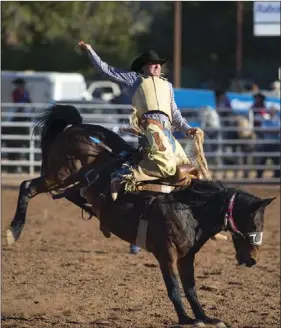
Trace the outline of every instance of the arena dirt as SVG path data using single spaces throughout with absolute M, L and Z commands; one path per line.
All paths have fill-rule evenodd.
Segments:
M 88 327 L 141 328 L 177 327 L 175 313 L 169 299 L 156 261 L 152 255 L 142 250 L 138 255 L 128 255 L 129 245 L 116 237 L 106 240 L 100 232 L 97 220 L 83 221 L 78 208 L 64 200 L 54 201 L 47 195 L 40 195 L 31 201 L 26 225 L 20 241 L 11 246 L 5 246 L 4 233 L 13 216 L 17 200 L 18 189 L 3 188 L 2 193 L 2 327 L 16 328 L 54 328 L 84 328 Z M 217 317 L 237 328 L 280 328 L 280 192 L 278 188 L 262 186 L 243 188 L 261 197 L 279 197 L 266 210 L 265 231 L 260 263 L 254 268 L 237 267 L 232 241 L 209 241 L 196 257 L 196 277 L 198 294 L 208 315 Z M 188 303 L 184 301 L 187 309 L 190 314 Z

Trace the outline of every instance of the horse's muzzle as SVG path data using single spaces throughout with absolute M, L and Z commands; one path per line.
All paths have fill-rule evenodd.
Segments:
M 249 267 L 255 266 L 257 262 L 256 261 L 254 258 L 249 258 L 248 262 L 247 260 L 246 262 L 246 266 Z
M 246 259 L 242 258 L 237 255 L 236 254 L 236 258 L 237 260 L 239 265 L 246 265 L 248 267 L 252 267 L 256 265 L 257 264 L 257 260 L 255 258 L 251 257 L 250 257 Z

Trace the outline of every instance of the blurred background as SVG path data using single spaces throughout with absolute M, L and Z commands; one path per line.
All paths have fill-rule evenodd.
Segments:
M 164 70 L 168 78 L 174 85 L 177 105 L 192 126 L 201 127 L 205 132 L 205 151 L 209 166 L 215 177 L 235 183 L 280 183 L 280 64 L 281 53 L 280 30 L 280 2 L 229 2 L 217 1 L 153 2 L 149 1 L 107 2 L 102 1 L 76 2 L 16 2 L 1 2 L 1 46 L 1 165 L 3 174 L 39 174 L 41 154 L 38 145 L 38 131 L 32 136 L 32 124 L 39 111 L 53 103 L 73 103 L 81 112 L 86 123 L 100 124 L 114 130 L 128 141 L 137 145 L 137 137 L 121 132 L 120 127 L 127 123 L 130 110 L 130 100 L 125 89 L 101 76 L 92 66 L 88 58 L 78 47 L 79 39 L 89 43 L 104 61 L 115 67 L 129 69 L 132 60 L 141 53 L 149 49 L 155 49 L 162 58 L 170 58 Z M 175 132 L 175 136 L 185 146 L 185 136 Z

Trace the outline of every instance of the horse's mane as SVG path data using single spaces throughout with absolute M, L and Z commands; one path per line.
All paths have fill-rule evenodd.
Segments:
M 34 125 L 33 133 L 36 128 L 41 128 L 40 144 L 42 152 L 42 162 L 46 164 L 47 153 L 50 146 L 57 137 L 61 131 L 63 131 L 67 125 L 72 124 L 77 124 L 82 123 L 82 118 L 78 110 L 74 106 L 64 105 L 54 105 L 42 111 L 39 116 Z
M 191 185 L 181 192 L 178 193 L 174 193 L 175 196 L 185 203 L 190 207 L 194 209 L 200 209 L 200 213 L 209 213 L 212 211 L 221 212 L 225 211 L 226 208 L 232 195 L 235 193 L 237 194 L 237 198 L 242 199 L 249 205 L 259 198 L 243 190 L 237 188 L 229 187 L 221 181 L 214 181 L 193 179 Z M 217 207 L 220 206 L 220 209 Z
M 116 153 L 124 151 L 134 152 L 136 149 L 130 145 L 117 134 L 114 132 L 101 126 L 92 124 L 82 124 L 82 118 L 78 110 L 74 106 L 66 105 L 54 105 L 42 111 L 40 115 L 35 123 L 33 131 L 38 128 L 41 128 L 41 133 L 40 144 L 42 152 L 42 175 L 46 169 L 48 151 L 51 145 L 62 131 L 70 124 L 73 128 L 65 130 L 71 134 L 73 138 L 79 139 L 83 143 L 90 144 L 92 143 L 88 136 L 92 136 L 97 138 L 108 146 Z
M 216 181 L 204 180 L 194 179 L 189 187 L 185 189 L 188 198 L 189 204 L 192 207 L 203 206 L 205 209 L 205 211 L 208 211 L 209 207 L 214 199 L 222 195 L 226 198 L 235 190 L 228 187 L 220 181 Z
M 64 128 L 68 125 L 73 124 L 77 124 L 82 123 L 82 118 L 78 110 L 74 106 L 66 105 L 55 105 L 43 110 L 40 114 L 34 125 L 34 129 L 38 128 L 38 127 L 42 129 L 41 136 L 41 149 L 45 148 L 47 143 L 50 144 Z

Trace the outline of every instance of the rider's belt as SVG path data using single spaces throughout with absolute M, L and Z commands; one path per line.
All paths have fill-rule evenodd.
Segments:
M 171 123 L 168 121 L 166 121 L 162 123 L 157 120 L 152 119 L 148 118 L 144 118 L 141 120 L 141 124 L 144 129 L 146 129 L 149 124 L 153 124 L 158 126 L 162 130 L 168 129 L 169 131 L 171 128 Z
M 150 191 L 164 193 L 168 193 L 172 192 L 175 188 L 175 186 L 155 184 L 151 184 L 147 183 L 147 184 L 135 186 L 138 191 Z

